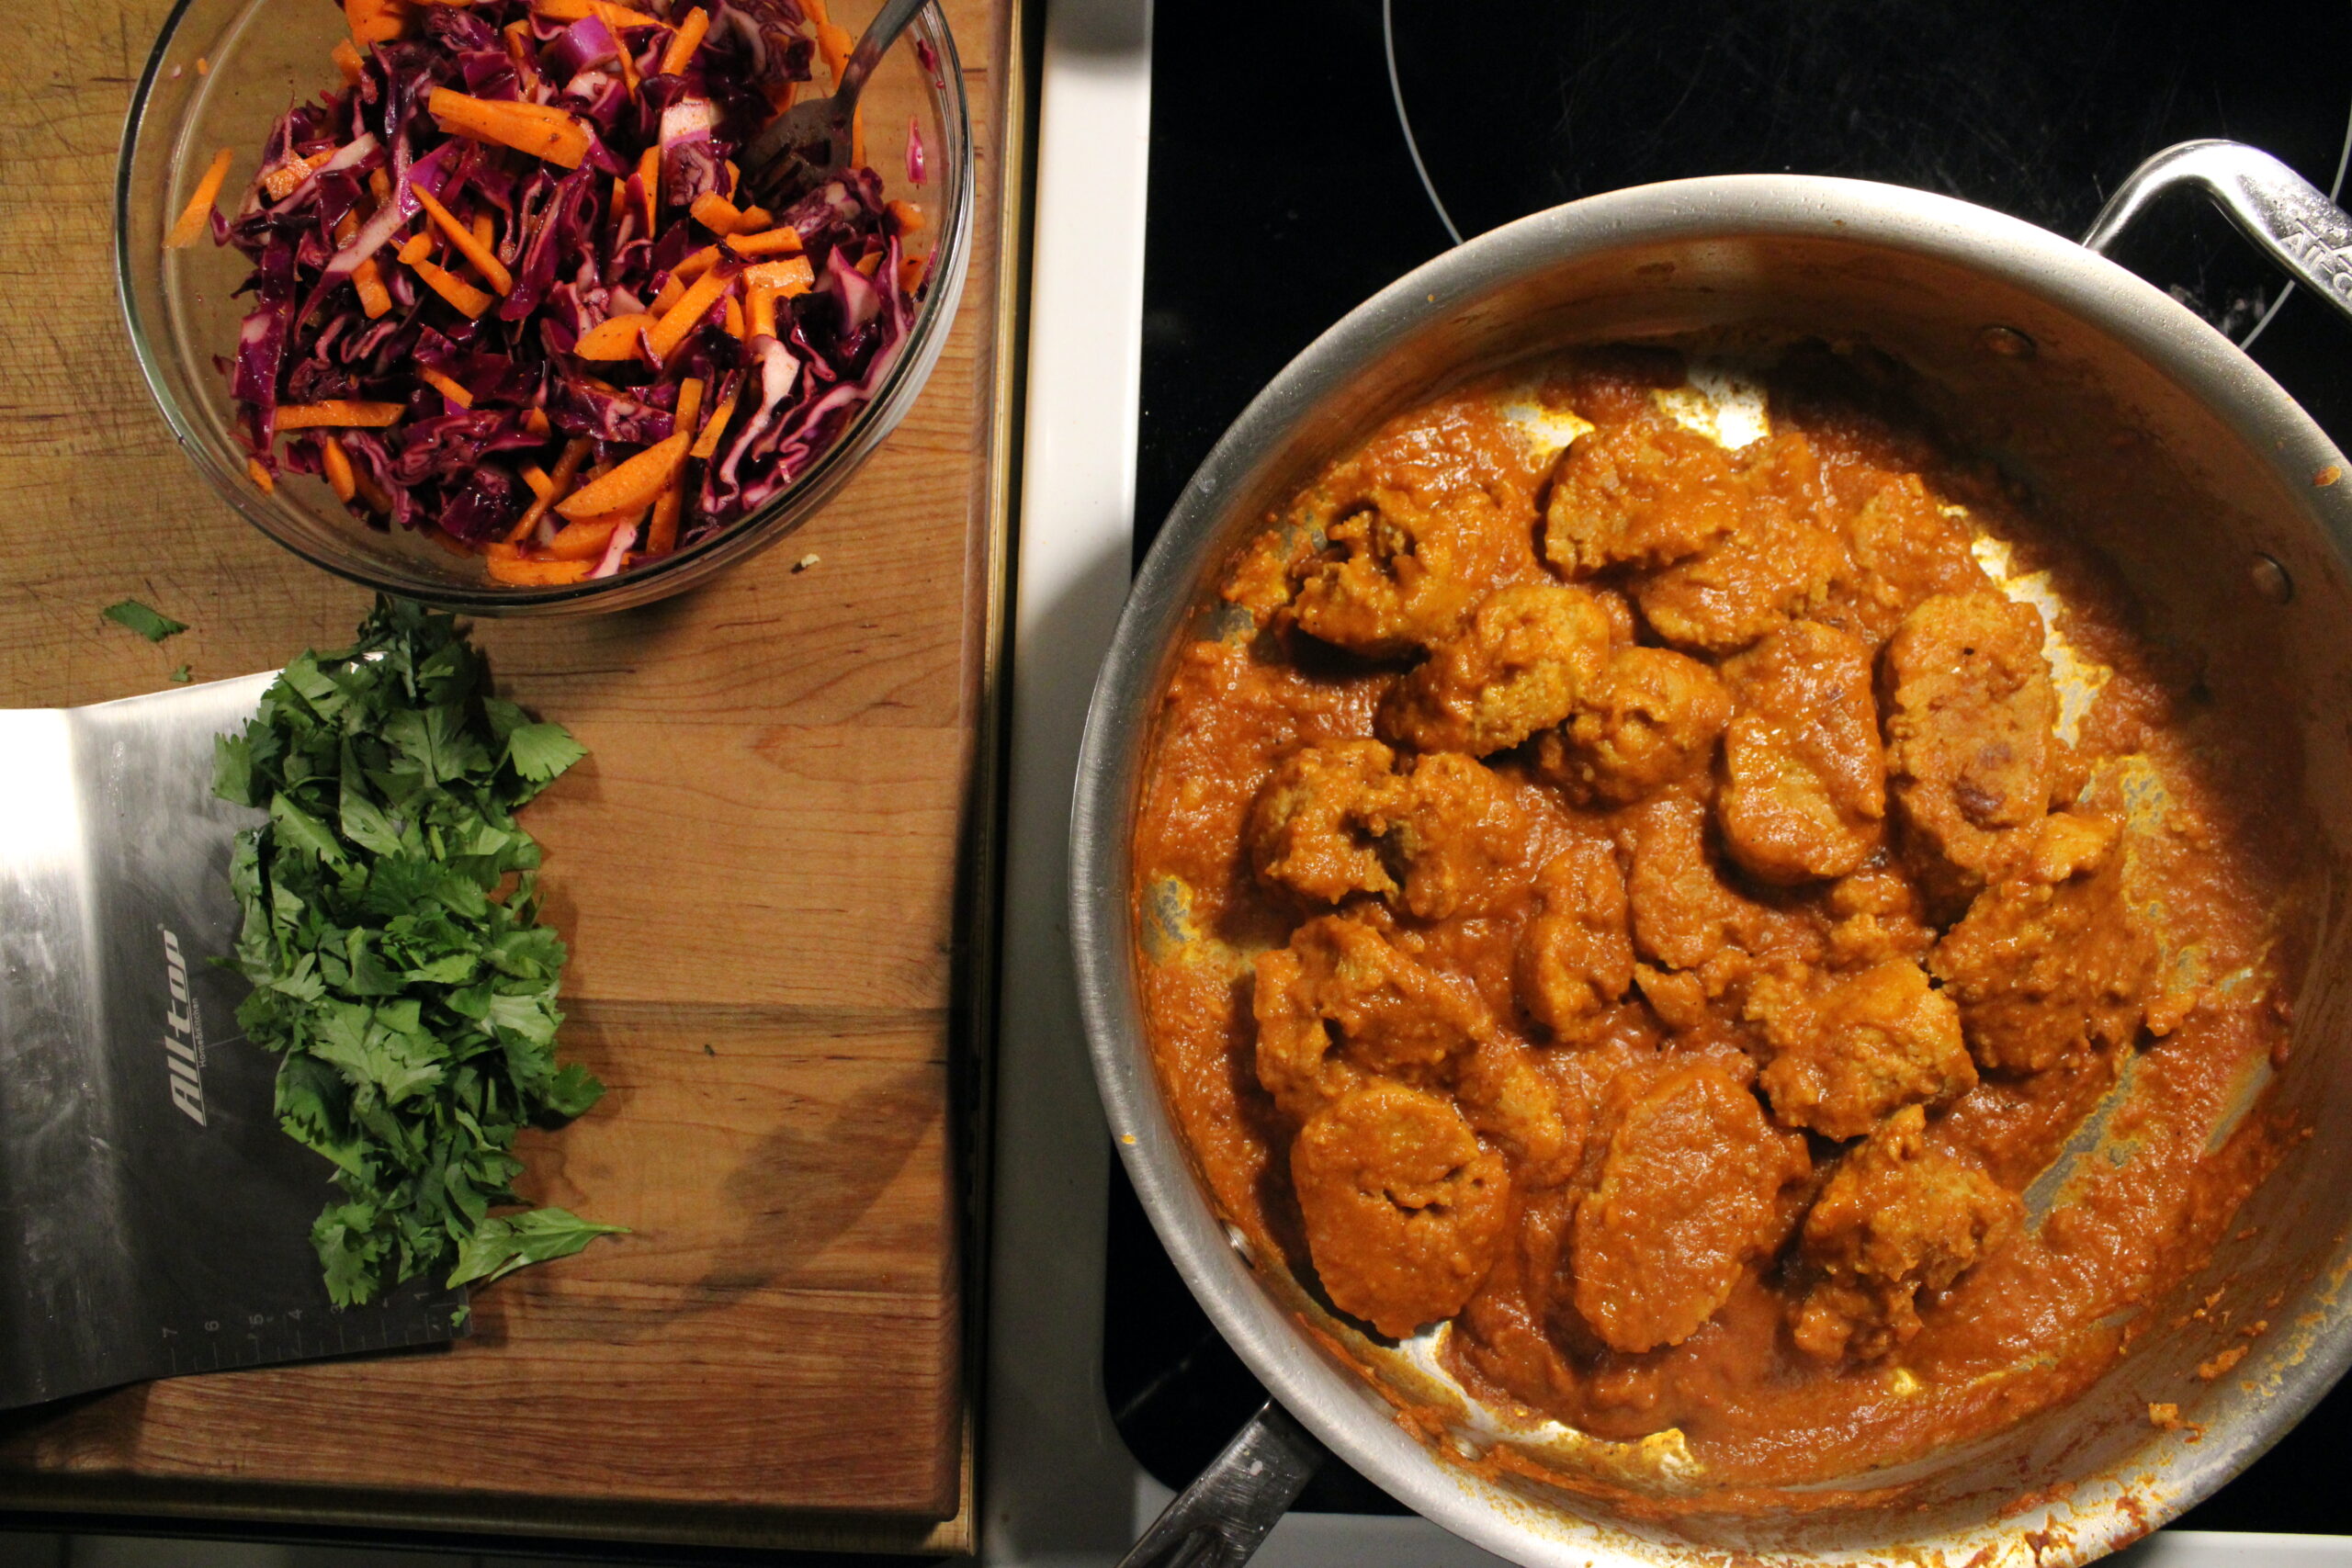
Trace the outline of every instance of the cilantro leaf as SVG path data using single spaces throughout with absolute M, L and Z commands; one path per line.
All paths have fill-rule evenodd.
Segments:
M 237 1013 L 249 1040 L 280 1055 L 276 1106 L 283 1131 L 323 1157 L 334 1190 L 311 1235 L 334 1302 L 359 1304 L 416 1275 L 451 1270 L 455 1282 L 485 1281 L 528 1264 L 571 1255 L 612 1228 L 551 1208 L 500 1217 L 492 1209 L 516 1204 L 514 1141 L 524 1126 L 557 1123 L 585 1112 L 603 1092 L 594 1077 L 555 1057 L 564 943 L 537 919 L 537 846 L 513 814 L 583 752 L 565 731 L 487 694 L 487 664 L 448 616 L 380 599 L 351 649 L 295 659 L 267 691 L 244 731 L 215 740 L 215 793 L 267 816 L 239 837 L 229 876 L 244 919 L 231 964 L 255 987 Z
M 170 617 L 136 600 L 125 599 L 106 608 L 101 614 L 105 616 L 155 644 L 188 629 L 186 624 Z
M 471 1282 L 490 1282 L 521 1267 L 576 1254 L 599 1235 L 627 1234 L 626 1227 L 591 1224 L 560 1208 L 548 1207 L 503 1219 L 489 1219 L 459 1247 L 458 1265 L 447 1282 L 450 1287 Z
M 535 784 L 548 783 L 587 755 L 584 750 L 561 725 L 542 722 L 525 725 L 513 730 L 507 739 L 507 756 L 518 774 Z

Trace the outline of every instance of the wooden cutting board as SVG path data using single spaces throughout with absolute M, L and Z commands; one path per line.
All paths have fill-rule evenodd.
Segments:
M 526 1193 L 636 1232 L 479 1293 L 470 1340 L 442 1350 L 161 1382 L 0 1420 L 0 1507 L 727 1544 L 968 1550 L 972 1523 L 965 1276 L 993 752 L 992 675 L 1005 555 L 1007 243 L 1018 201 L 998 176 L 1020 166 L 1019 0 L 946 0 L 973 103 L 980 221 L 960 317 L 912 414 L 835 502 L 789 541 L 691 595 L 625 615 L 477 625 L 503 693 L 574 729 L 591 754 L 525 818 L 546 848 L 549 916 L 571 944 L 563 1046 L 610 1087 L 590 1116 L 526 1145 Z M 108 246 L 115 154 L 127 102 L 171 0 L 95 0 L 25 12 L 18 84 L 0 102 L 0 706 L 81 704 L 162 689 L 183 662 L 202 681 L 277 667 L 306 647 L 345 644 L 367 598 L 264 539 L 214 497 L 178 452 L 135 368 L 116 305 Z M 191 626 L 158 648 L 98 618 L 102 606 L 135 596 Z

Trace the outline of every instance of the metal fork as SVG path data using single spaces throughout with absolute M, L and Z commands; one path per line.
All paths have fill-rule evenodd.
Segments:
M 763 200 L 818 186 L 850 165 L 854 112 L 859 93 L 881 55 L 931 0 L 885 0 L 846 61 L 832 95 L 797 105 L 769 123 L 747 145 L 739 159 L 744 186 Z

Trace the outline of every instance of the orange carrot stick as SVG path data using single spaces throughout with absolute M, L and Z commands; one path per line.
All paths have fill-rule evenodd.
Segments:
M 567 585 L 583 581 L 595 563 L 588 560 L 548 560 L 510 559 L 493 556 L 487 558 L 487 570 L 493 581 L 514 586 L 549 586 Z
M 705 423 L 689 454 L 694 457 L 707 460 L 715 456 L 725 429 L 736 407 L 737 397 L 731 394 L 719 402 Z
M 574 345 L 573 353 L 581 358 L 601 361 L 623 361 L 638 357 L 645 333 L 655 324 L 656 318 L 649 313 L 632 313 L 608 317 L 583 333 Z
M 355 471 L 355 491 L 361 502 L 371 510 L 381 514 L 389 514 L 393 509 L 390 497 L 364 471 Z
M 548 513 L 554 502 L 569 493 L 581 468 L 593 448 L 593 442 L 585 436 L 571 440 L 559 459 L 548 492 L 536 500 L 506 536 L 509 543 L 516 543 L 526 537 Z
M 731 286 L 734 275 L 731 269 L 714 266 L 694 281 L 647 333 L 649 344 L 656 360 L 666 360 Z
M 323 438 L 322 465 L 325 479 L 339 500 L 348 502 L 356 492 L 354 469 L 338 438 L 331 434 Z
M 683 259 L 671 270 L 672 280 L 692 281 L 719 259 L 719 249 L 714 245 L 704 247 Z
M 526 93 L 536 91 L 540 78 L 530 61 L 526 41 L 529 35 L 529 22 L 518 20 L 501 29 L 507 53 L 519 81 Z
M 337 40 L 331 52 L 331 57 L 348 85 L 356 86 L 364 77 L 365 68 L 363 58 L 350 39 L 342 39 Z
M 801 252 L 803 248 L 802 237 L 791 226 L 783 226 L 758 232 L 731 235 L 727 242 L 728 248 L 739 255 L 747 257 Z
M 727 332 L 740 341 L 747 341 L 750 334 L 748 322 L 740 303 L 734 296 L 730 295 L 725 300 L 724 317 Z
M 836 91 L 838 91 L 848 59 L 854 47 L 854 39 L 846 29 L 826 19 L 817 22 L 816 39 L 818 51 L 824 60 Z
M 649 506 L 675 475 L 687 456 L 689 438 L 682 432 L 642 450 L 556 504 L 556 511 L 567 518 L 578 519 Z
M 379 206 L 391 198 L 391 188 L 388 173 L 383 167 L 379 166 L 368 171 L 368 184 L 370 194 Z M 353 216 L 347 212 L 346 217 Z
M 638 97 L 640 85 L 639 74 L 630 47 L 621 36 L 623 28 L 631 24 L 627 21 L 624 8 L 606 0 L 595 0 L 594 7 L 596 15 L 605 21 L 616 42 L 626 91 L 633 102 Z
M 713 192 L 705 192 L 695 197 L 690 207 L 690 214 L 694 220 L 721 236 L 733 234 L 743 228 L 743 214 L 733 203 Z
M 775 301 L 778 293 L 775 288 L 753 284 L 749 288 L 748 336 L 777 336 Z
M 422 186 L 414 186 L 415 195 L 435 225 L 440 228 L 456 249 L 472 264 L 497 294 L 503 295 L 511 291 L 513 281 L 510 272 L 468 226 Z
M 261 182 L 263 188 L 273 201 L 282 201 L 303 183 L 312 170 L 328 161 L 334 155 L 331 149 L 308 158 L 290 157 L 266 174 Z
M 479 141 L 507 146 L 566 168 L 576 168 L 586 155 L 590 144 L 588 130 L 572 115 L 548 106 L 478 98 L 438 86 L 428 96 L 427 108 L 444 131 Z
M 524 423 L 524 428 L 528 434 L 544 440 L 550 435 L 551 426 L 543 409 L 533 408 L 526 413 Z
M 605 551 L 613 534 L 626 519 L 622 513 L 571 522 L 560 528 L 546 547 L 546 553 L 555 558 L 594 560 Z
M 434 244 L 429 231 L 421 231 L 405 241 L 395 253 L 396 260 L 412 265 L 429 257 Z
M 646 543 L 648 553 L 663 555 L 674 547 L 684 501 L 684 464 L 654 503 Z M 686 378 L 681 382 L 675 411 L 675 432 L 690 432 L 700 409 L 705 386 L 699 378 Z
M 410 264 L 419 277 L 437 294 L 469 318 L 479 318 L 494 300 L 494 296 L 466 282 L 435 263 L 420 260 Z
M 813 266 L 804 255 L 760 263 L 745 269 L 741 276 L 748 287 L 774 288 L 780 296 L 788 297 L 810 291 L 814 283 Z
M 419 366 L 417 372 L 420 379 L 441 392 L 443 396 L 461 409 L 471 409 L 473 395 L 461 385 L 445 374 L 429 367 Z
M 407 0 L 343 0 L 343 7 L 351 35 L 359 45 L 395 40 L 408 31 L 415 16 Z
M 392 303 L 389 290 L 383 282 L 378 263 L 372 257 L 361 261 L 354 270 L 353 281 L 366 316 L 371 320 L 379 318 L 389 311 Z
M 638 171 L 647 233 L 651 235 L 658 227 L 657 218 L 660 183 L 660 147 L 656 144 L 648 146 L 642 152 Z
M 707 36 L 709 21 L 707 10 L 697 6 L 686 15 L 664 51 L 660 65 L 661 74 L 678 74 L 683 73 Z
M 901 234 L 910 235 L 922 231 L 927 220 L 920 206 L 910 201 L 894 198 L 886 203 L 886 209 L 898 220 Z
M 166 249 L 183 248 L 193 243 L 207 229 L 217 197 L 227 176 L 233 156 L 232 148 L 222 148 L 217 153 L 164 242 Z
M 584 19 L 594 12 L 604 16 L 609 27 L 615 16 L 632 26 L 662 25 L 659 18 L 646 13 L 605 0 L 533 0 L 532 8 L 537 15 L 553 19 L 571 22 Z
M 401 402 L 328 400 L 311 404 L 279 405 L 276 411 L 275 428 L 280 432 L 316 427 L 384 428 L 397 423 L 405 412 L 405 405 Z
M 928 256 L 902 256 L 899 265 L 898 284 L 901 293 L 912 294 L 922 281 L 928 263 Z
M 273 475 L 258 457 L 249 457 L 246 467 L 247 475 L 265 495 L 273 494 L 275 482 Z
M 486 211 L 477 211 L 472 218 L 469 226 L 475 241 L 486 250 L 495 252 L 495 226 L 492 216 Z
M 663 555 L 674 549 L 683 506 L 683 488 L 680 481 L 673 480 L 654 505 L 646 543 L 646 554 Z
M 553 494 L 553 481 L 544 469 L 534 464 L 526 464 L 519 469 L 520 475 L 537 499 L 547 499 Z

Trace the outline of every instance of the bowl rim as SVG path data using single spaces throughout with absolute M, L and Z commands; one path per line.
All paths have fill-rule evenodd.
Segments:
M 2311 489 L 2310 475 L 2344 457 L 2312 418 L 2237 346 L 2176 300 L 2107 258 L 2024 220 L 1952 197 L 1876 182 L 1802 175 L 1729 175 L 1665 182 L 1596 195 L 1524 217 L 1439 254 L 1357 306 L 1293 358 L 1235 419 L 1182 491 L 1136 576 L 1093 690 L 1079 756 L 1069 840 L 1071 947 L 1088 1051 L 1116 1149 L 1159 1235 L 1213 1322 L 1272 1395 L 1337 1453 L 1407 1506 L 1475 1544 L 1524 1564 L 1634 1566 L 1724 1553 L 1722 1547 L 1675 1549 L 1599 1522 L 1543 1510 L 1439 1460 L 1363 1378 L 1342 1371 L 1265 1289 L 1204 1190 L 1159 1087 L 1137 986 L 1131 830 L 1167 655 L 1183 634 L 1237 490 L 1313 415 L 1323 396 L 1438 321 L 1514 278 L 1575 255 L 1758 236 L 1809 238 L 1906 252 L 1983 274 L 2085 321 L 2176 380 L 2297 494 L 2339 558 L 2352 562 L 2352 489 Z M 2352 1303 L 2332 1313 L 2255 1414 L 2154 1464 L 2161 1479 L 2111 1497 L 2052 1498 L 1949 1530 L 1933 1544 L 2004 1563 L 2041 1531 L 2037 1562 L 2080 1562 L 2134 1539 L 2210 1495 L 2302 1417 L 2352 1362 Z
M 169 389 L 160 352 L 138 304 L 132 248 L 134 175 L 143 122 L 180 28 L 198 0 L 176 0 L 157 33 L 127 109 L 114 172 L 113 254 L 117 302 L 141 377 L 180 449 L 229 505 L 268 539 L 313 566 L 364 588 L 462 613 L 513 615 L 631 607 L 678 592 L 780 542 L 831 499 L 910 409 L 943 351 L 959 306 L 974 238 L 977 166 L 969 102 L 959 53 L 941 0 L 929 0 L 894 50 L 923 42 L 935 52 L 936 70 L 922 68 L 954 147 L 954 197 L 942 219 L 924 297 L 917 300 L 913 321 L 881 384 L 808 469 L 763 506 L 702 541 L 613 577 L 542 587 L 395 582 L 363 567 L 333 558 L 281 533 L 253 498 L 242 468 L 232 476 L 214 463 L 211 441 Z M 239 17 L 269 0 L 247 0 Z M 356 527 L 368 526 L 348 515 L 334 520 Z M 166 150 L 167 170 L 180 161 Z

